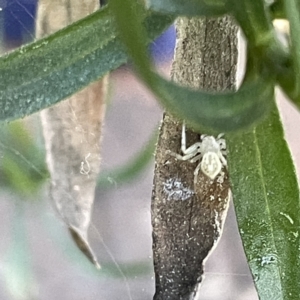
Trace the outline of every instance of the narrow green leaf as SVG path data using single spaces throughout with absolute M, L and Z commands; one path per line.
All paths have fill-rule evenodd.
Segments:
M 271 9 L 282 10 L 282 1 L 280 0 L 275 2 L 270 6 L 267 1 L 259 0 L 227 0 L 227 8 L 234 16 L 241 27 L 244 33 L 248 43 L 248 52 L 255 57 L 259 67 L 261 68 L 265 68 L 271 75 L 275 77 L 278 83 L 294 103 L 300 107 L 300 93 L 296 86 L 292 60 L 289 51 L 278 39 L 272 24 L 272 20 L 271 15 L 276 13 Z M 290 1 L 285 1 L 286 5 Z
M 186 120 L 193 128 L 201 132 L 227 132 L 246 128 L 252 125 L 259 120 L 269 112 L 269 108 L 270 102 L 273 98 L 274 88 L 272 81 L 264 78 L 259 79 L 257 78 L 254 82 L 244 83 L 238 92 L 218 93 L 209 93 L 194 91 L 180 87 L 175 84 L 162 79 L 153 74 L 152 76 L 157 80 L 150 86 L 154 90 L 160 98 L 163 105 L 175 115 L 182 119 Z
M 253 130 L 247 133 L 237 136 L 228 136 L 228 144 L 229 152 L 228 156 L 230 176 L 235 208 L 241 235 L 249 265 L 251 269 L 260 300 L 278 299 L 283 300 L 298 300 L 300 288 L 300 257 L 299 253 L 300 245 L 299 239 L 300 223 L 300 205 L 299 188 L 291 155 L 284 137 L 283 130 L 277 109 L 274 107 L 270 116 Z
M 135 154 L 133 159 L 126 163 L 126 165 L 111 171 L 104 172 L 100 173 L 100 176 L 97 183 L 97 187 L 108 187 L 116 184 L 118 185 L 122 183 L 127 182 L 133 179 L 142 172 L 149 163 L 153 157 L 155 149 L 157 138 L 158 133 L 156 129 L 152 135 L 149 140 L 143 148 L 139 153 Z
M 46 38 L 21 48 L 0 59 L 0 120 L 10 120 L 22 117 L 54 104 L 81 89 L 91 82 L 100 78 L 108 72 L 118 67 L 127 61 L 127 56 L 122 45 L 119 40 L 113 19 L 107 6 L 97 12 Z M 148 42 L 163 31 L 173 21 L 172 17 L 151 13 L 140 17 L 146 22 Z
M 274 39 L 274 34 L 270 16 L 266 7 L 264 0 L 227 0 L 227 8 L 236 19 L 241 27 L 249 43 L 249 47 L 259 47 L 267 45 Z
M 164 13 L 173 14 L 179 16 L 179 15 L 194 16 L 204 16 L 209 17 L 222 15 L 226 13 L 225 5 L 225 1 L 219 0 L 220 1 L 191 0 L 187 1 L 181 0 L 148 0 L 147 3 L 149 8 L 152 10 Z
M 300 106 L 300 39 L 299 41 L 300 33 L 300 5 L 299 1 L 293 0 L 284 1 L 285 11 L 287 17 L 290 25 L 291 46 L 291 50 L 294 69 L 294 74 L 295 90 L 293 91 L 293 95 L 289 95 L 296 103 L 299 108 Z
M 23 122 L 17 121 L 0 127 L 0 149 L 1 153 L 0 168 L 0 186 L 18 193 L 23 196 L 27 196 L 35 194 L 47 177 L 48 177 L 44 160 L 44 153 L 39 149 Z
M 170 111 L 182 119 L 184 119 L 197 130 L 205 131 L 207 132 L 213 130 L 220 132 L 235 130 L 249 126 L 261 118 L 268 112 L 269 106 L 272 101 L 274 88 L 272 76 L 266 77 L 261 74 L 250 81 L 245 80 L 242 86 L 238 92 L 222 93 L 218 94 L 191 90 L 187 88 L 180 87 L 173 83 L 165 80 L 151 71 L 150 63 L 144 47 L 144 33 L 141 25 L 141 21 L 137 12 L 135 2 L 128 0 L 111 0 L 111 7 L 115 15 L 118 28 L 138 71 L 145 82 L 159 98 L 159 99 L 166 109 Z
M 266 4 L 269 5 L 270 15 L 271 13 L 272 19 L 284 19 L 286 18 L 284 10 L 284 0 L 276 0 L 272 3 L 271 1 L 271 3 L 267 0 L 265 0 Z
M 44 178 L 42 178 L 39 180 L 34 180 L 28 170 L 23 167 L 13 157 L 13 155 L 9 155 L 8 153 L 3 156 L 1 164 L 1 173 L 3 173 L 4 177 L 1 181 L 1 185 L 5 184 L 5 188 L 9 188 L 23 197 L 22 198 L 30 196 L 34 194 L 40 188 Z

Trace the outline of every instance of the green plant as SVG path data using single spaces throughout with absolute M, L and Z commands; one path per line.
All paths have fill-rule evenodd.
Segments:
M 285 140 L 279 115 L 274 100 L 274 86 L 279 85 L 295 105 L 299 108 L 298 73 L 299 46 L 297 38 L 299 29 L 299 4 L 294 1 L 275 1 L 271 6 L 262 1 L 233 1 L 192 1 L 188 4 L 181 1 L 150 1 L 150 7 L 176 15 L 193 15 L 218 16 L 226 12 L 234 16 L 241 27 L 248 43 L 248 57 L 246 73 L 242 86 L 236 93 L 213 94 L 191 91 L 166 81 L 154 74 L 145 54 L 142 29 L 135 25 L 140 22 L 137 14 L 128 1 L 113 1 L 120 31 L 140 74 L 149 87 L 156 93 L 166 108 L 201 132 L 219 131 L 240 131 L 240 134 L 227 134 L 228 148 L 229 173 L 239 227 L 248 261 L 253 275 L 260 299 L 298 299 L 300 287 L 298 282 L 299 274 L 299 188 L 291 156 Z M 288 50 L 277 39 L 271 20 L 274 15 L 280 15 L 289 20 L 291 28 L 291 41 Z M 130 32 L 124 29 L 127 16 L 131 21 Z M 138 36 L 139 45 L 133 45 L 132 36 Z M 195 9 L 198 4 L 199 10 Z
M 141 77 L 158 97 L 165 108 L 184 120 L 196 130 L 209 133 L 223 131 L 230 132 L 227 136 L 230 151 L 228 157 L 230 176 L 239 226 L 252 274 L 257 278 L 256 285 L 261 299 L 271 299 L 270 291 L 275 290 L 277 299 L 298 299 L 300 290 L 299 273 L 300 266 L 299 245 L 299 189 L 290 153 L 284 137 L 280 119 L 274 99 L 274 88 L 279 85 L 295 106 L 300 107 L 300 43 L 298 39 L 300 32 L 300 3 L 295 0 L 276 0 L 271 3 L 261 0 L 254 1 L 248 0 L 197 0 L 189 1 L 171 0 L 165 1 L 151 0 L 149 10 L 131 0 L 112 0 L 109 6 L 51 36 L 19 49 L 0 59 L 0 96 L 0 117 L 2 121 L 16 119 L 40 110 L 56 103 L 126 62 L 131 57 Z M 221 94 L 211 94 L 180 87 L 161 78 L 152 71 L 145 47 L 147 43 L 166 28 L 178 15 L 199 16 L 219 16 L 225 13 L 233 15 L 243 31 L 248 43 L 248 57 L 246 75 L 241 88 L 236 92 Z M 271 21 L 279 16 L 290 21 L 291 31 L 289 48 L 284 47 L 277 38 Z M 141 23 L 145 25 L 147 36 L 145 40 L 144 30 Z M 70 47 L 75 50 L 70 52 Z

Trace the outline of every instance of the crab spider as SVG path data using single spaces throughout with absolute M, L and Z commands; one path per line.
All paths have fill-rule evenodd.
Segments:
M 219 134 L 217 138 L 213 137 L 214 136 L 201 135 L 201 141 L 194 143 L 191 147 L 186 148 L 186 137 L 185 122 L 182 126 L 181 149 L 182 155 L 175 153 L 170 153 L 178 159 L 180 160 L 187 161 L 194 163 L 200 161 L 195 169 L 194 174 L 194 182 L 196 185 L 198 174 L 200 170 L 213 181 L 220 172 L 221 172 L 222 166 L 227 166 L 227 162 L 224 156 L 226 153 L 226 141 L 222 138 L 224 134 Z

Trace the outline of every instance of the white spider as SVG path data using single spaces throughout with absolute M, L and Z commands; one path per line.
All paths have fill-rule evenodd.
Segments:
M 175 153 L 170 153 L 178 159 L 185 161 L 187 160 L 193 163 L 197 161 L 200 161 L 196 168 L 194 172 L 194 183 L 196 184 L 199 171 L 201 169 L 202 172 L 212 180 L 214 180 L 219 173 L 221 172 L 222 166 L 227 166 L 227 161 L 223 155 L 226 155 L 226 144 L 225 139 L 221 138 L 223 134 L 218 135 L 216 139 L 213 136 L 201 135 L 201 141 L 194 144 L 188 148 L 186 148 L 186 138 L 185 125 L 183 122 L 182 129 L 181 150 L 184 155 L 180 155 Z

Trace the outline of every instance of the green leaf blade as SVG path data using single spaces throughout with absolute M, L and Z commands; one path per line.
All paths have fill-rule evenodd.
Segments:
M 290 152 L 284 139 L 282 126 L 277 109 L 275 107 L 269 118 L 263 122 L 252 131 L 239 136 L 229 138 L 229 163 L 235 208 L 246 255 L 253 275 L 259 296 L 261 300 L 274 299 L 294 300 L 299 299 L 300 282 L 299 229 L 300 203 L 299 188 Z
M 187 1 L 179 0 L 147 0 L 148 7 L 152 10 L 164 13 L 173 14 L 177 16 L 181 15 L 192 16 L 200 16 L 211 17 L 220 16 L 226 13 L 225 5 L 224 1 L 216 1 L 194 0 Z
M 292 0 L 288 1 L 284 1 L 285 13 L 289 22 L 291 30 L 290 29 L 291 43 L 291 51 L 294 69 L 294 90 L 288 90 L 288 94 L 298 107 L 300 106 L 300 48 L 300 42 L 299 38 L 300 32 L 300 6 L 299 1 Z
M 249 127 L 255 122 L 260 121 L 270 110 L 270 105 L 274 95 L 274 88 L 271 80 L 260 79 L 252 82 L 248 82 L 243 85 L 238 92 L 218 93 L 211 93 L 191 90 L 187 88 L 180 87 L 157 76 L 152 76 L 158 80 L 151 82 L 151 87 L 160 97 L 162 104 L 176 116 L 187 121 L 194 129 L 200 132 L 213 133 L 228 132 Z
M 100 78 L 110 71 L 115 69 L 127 61 L 128 57 L 123 46 L 119 40 L 113 19 L 107 7 L 46 38 L 21 48 L 0 59 L 0 120 L 13 120 L 35 112 L 54 104 L 80 90 L 90 83 Z M 152 13 L 142 17 L 148 25 L 147 43 L 171 24 L 173 19 L 170 17 L 162 16 Z M 152 18 L 156 21 L 154 25 Z
M 134 179 L 145 169 L 153 158 L 153 154 L 155 153 L 156 143 L 157 142 L 158 130 L 155 130 L 146 144 L 138 153 L 134 154 L 132 159 L 127 162 L 124 166 L 117 168 L 111 171 L 105 171 L 101 173 L 99 178 L 97 182 L 97 187 L 104 188 L 122 184 Z
M 234 16 L 238 22 L 242 29 L 249 43 L 249 47 L 258 47 L 267 46 L 274 38 L 274 33 L 272 29 L 271 17 L 268 11 L 266 3 L 262 0 L 258 0 L 254 1 L 250 0 L 228 0 L 226 4 L 228 9 Z
M 131 56 L 139 73 L 146 84 L 158 97 L 164 107 L 186 122 L 196 130 L 207 133 L 218 132 L 225 132 L 242 129 L 248 127 L 259 120 L 268 113 L 270 104 L 272 103 L 274 91 L 274 79 L 268 74 L 268 78 L 261 74 L 251 74 L 247 75 L 247 79 L 251 78 L 251 80 L 244 80 L 244 83 L 238 92 L 214 94 L 206 92 L 196 91 L 181 87 L 160 77 L 152 71 L 145 47 L 143 27 L 141 25 L 140 15 L 137 12 L 137 5 L 133 2 L 129 0 L 110 0 L 111 8 L 116 20 L 116 24 L 122 39 L 127 48 L 128 52 Z M 130 25 L 127 24 L 130 19 Z
M 19 121 L 15 122 L 11 122 L 6 127 L 5 125 L 0 128 L 0 149 L 2 157 L 0 164 L 0 187 L 6 189 L 10 189 L 23 197 L 33 195 L 39 190 L 46 178 L 48 178 L 48 173 L 44 161 L 44 154 L 33 140 L 31 135 L 26 128 L 24 123 Z

